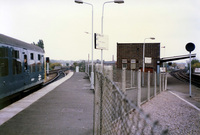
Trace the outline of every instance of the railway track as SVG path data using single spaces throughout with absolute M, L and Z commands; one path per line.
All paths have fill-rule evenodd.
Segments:
M 189 84 L 189 73 L 188 75 L 187 70 L 178 70 L 170 72 L 170 76 L 171 75 L 179 80 L 183 81 L 184 82 L 188 82 Z M 190 78 L 192 78 L 191 83 L 196 86 L 199 87 L 200 87 L 200 76 L 193 74 L 192 73 L 192 77 Z
M 67 74 L 66 70 L 62 69 L 58 70 L 54 70 L 50 71 L 49 75 L 50 74 L 56 74 L 56 76 L 50 79 L 46 82 L 41 85 L 43 86 L 37 86 L 33 87 L 30 89 L 25 90 L 12 95 L 7 97 L 0 100 L 0 109 L 1 109 L 21 99 L 31 94 L 36 91 L 37 91 L 42 88 L 64 77 L 65 77 L 66 73 Z

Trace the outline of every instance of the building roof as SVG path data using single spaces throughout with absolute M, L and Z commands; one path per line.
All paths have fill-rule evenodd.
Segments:
M 190 58 L 189 53 L 188 55 L 184 55 L 174 56 L 161 58 L 160 60 L 161 64 L 163 62 L 171 61 L 184 59 L 189 58 Z M 196 57 L 196 54 L 191 54 L 192 59 L 194 57 Z
M 35 45 L 24 42 L 17 39 L 15 39 L 11 37 L 1 34 L 0 35 L 0 44 L 4 44 L 16 47 L 18 47 L 26 49 L 35 51 L 44 53 L 44 50 L 41 48 Z

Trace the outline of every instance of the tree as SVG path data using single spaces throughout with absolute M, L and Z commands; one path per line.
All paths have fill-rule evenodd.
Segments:
M 173 62 L 175 63 L 172 63 L 172 67 L 175 67 L 173 68 L 177 67 L 177 63 Z
M 44 44 L 43 40 L 40 39 L 38 42 L 37 46 L 38 46 L 43 49 L 44 49 Z
M 60 66 L 61 68 L 61 63 L 50 63 L 50 68 L 49 66 L 50 70 L 52 70 L 56 67 L 54 66 Z
M 196 68 L 200 68 L 200 64 L 199 60 L 195 59 L 191 61 L 191 66 L 193 73 L 195 69 Z

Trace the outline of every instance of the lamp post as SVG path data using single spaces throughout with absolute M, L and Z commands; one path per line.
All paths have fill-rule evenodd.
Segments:
M 149 37 L 151 38 L 146 38 L 144 39 L 143 48 L 143 67 L 142 80 L 142 86 L 144 86 L 144 77 L 145 63 L 145 43 L 146 39 L 156 40 L 155 39 L 154 37 Z
M 102 9 L 102 13 L 101 26 L 101 33 L 103 36 L 103 25 L 104 11 L 104 5 L 107 3 L 115 3 L 120 4 L 124 3 L 124 0 L 116 0 L 112 1 L 107 1 L 103 3 Z M 101 49 L 101 61 L 102 73 L 103 71 L 103 49 Z
M 191 83 L 191 53 L 195 48 L 195 47 L 194 43 L 190 43 L 192 42 L 188 43 L 187 43 L 185 47 L 186 49 L 190 54 L 190 61 L 189 65 L 190 63 L 189 73 L 190 71 L 189 76 L 190 80 L 189 85 L 189 94 L 191 98 L 192 94 Z
M 92 56 L 91 57 L 92 61 L 92 65 L 91 78 L 91 89 L 94 89 L 94 75 L 93 62 L 93 5 L 89 3 L 85 2 L 84 2 L 81 0 L 75 0 L 75 3 L 82 4 L 86 4 L 91 6 L 92 8 L 92 30 L 91 31 L 92 35 L 91 38 L 92 36 L 91 41 L 92 42 L 91 45 L 92 49 L 91 47 L 91 52 Z

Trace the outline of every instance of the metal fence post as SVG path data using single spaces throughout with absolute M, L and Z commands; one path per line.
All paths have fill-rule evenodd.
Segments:
M 148 91 L 147 95 L 148 95 L 147 99 L 149 102 L 150 98 L 150 71 L 148 71 Z
M 138 70 L 138 77 L 137 75 L 138 79 L 137 78 L 138 82 L 138 89 L 137 102 L 137 106 L 140 107 L 141 101 L 141 70 Z
M 162 91 L 164 91 L 165 87 L 165 77 L 163 72 L 162 77 Z
M 156 96 L 157 88 L 157 83 L 155 82 L 157 82 L 156 78 L 157 74 L 154 70 L 154 98 Z
M 161 73 L 159 73 L 159 84 L 160 94 L 161 92 Z
M 131 89 L 133 86 L 133 70 L 131 70 Z
M 135 71 L 133 70 L 131 70 L 131 87 L 134 87 L 135 85 Z
M 96 79 L 95 84 L 95 88 L 94 103 L 94 109 L 93 113 L 94 111 L 93 122 L 93 135 L 99 135 L 100 133 L 100 94 L 101 90 L 100 81 L 98 77 L 98 73 L 96 71 L 95 76 L 95 81 Z M 99 67 L 97 66 L 96 66 L 97 68 Z
M 165 75 L 165 90 L 167 90 L 167 72 Z
M 126 92 L 126 69 L 124 67 L 122 70 L 122 90 L 125 94 Z

